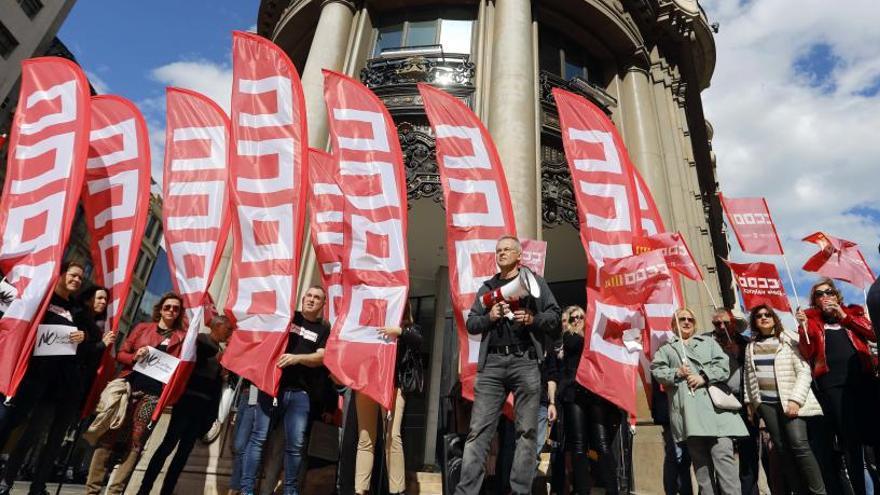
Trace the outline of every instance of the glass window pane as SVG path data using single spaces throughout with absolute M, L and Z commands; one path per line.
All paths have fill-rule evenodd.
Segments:
M 465 20 L 454 20 L 442 19 L 441 25 L 440 43 L 446 53 L 454 53 L 471 54 L 472 34 L 473 21 Z
M 431 21 L 411 22 L 408 25 L 408 30 L 405 42 L 407 46 L 431 45 L 436 44 L 437 24 L 437 20 L 429 20 Z
M 399 47 L 404 44 L 402 39 L 403 35 L 403 24 L 397 24 L 395 25 L 379 28 L 376 44 L 373 52 L 373 56 L 377 56 L 381 53 L 383 49 Z
M 575 77 L 580 77 L 584 78 L 585 74 L 584 66 L 576 61 L 566 58 L 564 66 L 564 79 L 571 79 Z

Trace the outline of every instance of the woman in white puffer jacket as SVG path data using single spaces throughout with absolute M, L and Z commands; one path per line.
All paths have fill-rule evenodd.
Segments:
M 759 305 L 751 310 L 750 325 L 755 338 L 746 347 L 744 368 L 745 382 L 745 397 L 751 417 L 757 415 L 763 419 L 774 445 L 781 453 L 785 477 L 789 489 L 798 493 L 821 494 L 826 493 L 819 465 L 809 445 L 805 417 L 822 415 L 822 410 L 810 388 L 812 378 L 809 365 L 800 354 L 796 341 L 784 330 L 777 314 L 768 305 Z

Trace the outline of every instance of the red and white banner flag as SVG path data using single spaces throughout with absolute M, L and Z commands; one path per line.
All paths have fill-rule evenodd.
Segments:
M 466 328 L 467 316 L 481 285 L 498 271 L 495 259 L 495 247 L 498 239 L 506 234 L 516 236 L 515 222 L 505 175 L 495 146 L 488 132 L 473 112 L 458 99 L 430 85 L 418 84 L 427 115 L 435 134 L 437 161 L 442 183 L 446 213 L 446 236 L 452 304 L 458 331 L 462 393 L 466 399 L 473 400 L 473 390 L 482 335 L 469 335 Z
M 325 152 L 309 148 L 309 197 L 311 242 L 316 254 L 322 282 L 327 298 L 325 312 L 332 327 L 335 321 L 342 298 L 342 287 L 341 280 L 344 249 L 343 213 L 345 201 L 337 180 L 339 169 L 333 156 Z
M 804 238 L 803 241 L 814 243 L 820 247 L 820 251 L 810 258 L 803 266 L 804 271 L 815 272 L 827 277 L 847 282 L 862 289 L 872 284 L 876 277 L 865 260 L 856 243 L 845 239 L 835 238 L 819 231 Z
M 94 279 L 109 290 L 105 331 L 116 332 L 124 309 L 141 243 L 150 206 L 150 158 L 149 133 L 141 113 L 130 101 L 116 95 L 104 95 L 91 97 L 91 118 L 89 151 L 82 191 L 82 205 L 90 239 L 90 249 L 94 267 Z M 113 347 L 109 346 L 104 353 L 82 412 L 84 418 L 91 413 L 103 388 L 115 372 L 115 361 L 113 357 Z
M 665 232 L 649 236 L 633 236 L 633 251 L 638 254 L 656 250 L 660 251 L 664 257 L 666 263 L 669 268 L 693 280 L 699 281 L 703 280 L 703 276 L 690 251 L 682 235 L 677 232 Z
M 406 180 L 402 155 L 394 123 L 382 102 L 361 83 L 342 74 L 324 70 L 324 96 L 328 108 L 331 140 L 339 169 L 338 182 L 344 197 L 344 254 L 342 270 L 343 302 L 327 343 L 324 364 L 344 384 L 370 397 L 388 410 L 394 402 L 394 376 L 397 345 L 395 340 L 386 340 L 377 330 L 383 327 L 398 327 L 407 298 L 409 281 L 406 233 L 407 229 L 407 209 Z
M 623 305 L 639 305 L 646 304 L 656 292 L 665 290 L 671 286 L 671 274 L 660 251 L 655 250 L 641 254 L 607 262 L 600 270 L 600 280 L 602 297 L 609 303 L 617 303 Z
M 758 262 L 754 263 L 735 263 L 724 260 L 732 271 L 742 294 L 744 306 L 748 310 L 760 304 L 766 304 L 778 311 L 791 312 L 791 307 L 779 274 L 775 265 L 771 263 Z
M 154 422 L 161 415 L 163 406 L 173 404 L 183 391 L 196 360 L 196 338 L 205 323 L 204 307 L 208 301 L 208 291 L 225 245 L 229 228 L 229 196 L 228 181 L 229 121 L 224 111 L 214 102 L 201 94 L 177 88 L 166 88 L 166 142 L 163 181 L 163 214 L 164 238 L 174 291 L 182 296 L 188 324 L 179 359 L 180 363 L 165 387 L 153 414 Z
M 546 263 L 547 247 L 547 242 L 531 239 L 520 239 L 522 250 L 521 260 L 520 264 L 530 269 L 534 273 L 543 277 Z
M 771 255 L 783 255 L 783 249 L 780 242 L 765 199 L 761 198 L 729 198 L 719 194 L 719 198 L 740 246 L 743 252 L 754 254 Z
M 237 326 L 222 359 L 224 366 L 250 381 L 265 393 L 276 396 L 281 374 L 276 364 L 278 356 L 284 351 L 297 302 L 296 292 L 305 224 L 308 146 L 304 97 L 298 73 L 287 55 L 272 42 L 255 34 L 235 32 L 233 36 L 233 82 L 231 119 L 230 192 L 233 208 L 233 228 L 234 242 L 229 295 L 225 309 Z
M 576 375 L 577 382 L 602 397 L 628 412 L 631 418 L 636 417 L 636 389 L 639 378 L 639 360 L 642 353 L 641 338 L 646 324 L 642 306 L 622 306 L 615 302 L 609 302 L 599 292 L 588 287 L 584 348 Z
M 20 94 L 9 141 L 6 179 L 0 204 L 0 268 L 15 291 L 12 301 L 0 320 L 0 394 L 13 397 L 26 370 L 36 336 L 36 330 L 56 282 L 81 191 L 88 149 L 90 113 L 88 81 L 78 66 L 69 60 L 53 57 L 26 59 L 22 64 Z

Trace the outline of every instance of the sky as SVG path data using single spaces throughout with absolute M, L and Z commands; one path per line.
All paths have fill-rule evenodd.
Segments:
M 825 0 L 709 0 L 701 1 L 711 21 L 721 24 L 716 38 L 717 62 L 711 86 L 703 95 L 705 114 L 715 129 L 713 142 L 722 192 L 731 197 L 766 196 L 802 298 L 816 277 L 799 269 L 816 248 L 799 240 L 816 230 L 858 242 L 875 272 L 880 266 L 877 245 L 880 240 L 880 194 L 876 193 L 880 159 L 880 33 L 880 11 L 875 0 L 832 2 Z M 228 110 L 231 79 L 230 51 L 232 30 L 255 30 L 259 0 L 153 0 L 146 2 L 79 0 L 58 35 L 73 52 L 99 93 L 115 93 L 133 100 L 143 112 L 150 128 L 154 176 L 160 181 L 164 141 L 164 87 L 173 85 L 204 92 Z M 786 280 L 781 260 L 740 253 L 734 240 L 731 258 L 738 261 L 775 261 Z M 861 302 L 861 291 L 848 287 L 845 292 L 850 301 Z

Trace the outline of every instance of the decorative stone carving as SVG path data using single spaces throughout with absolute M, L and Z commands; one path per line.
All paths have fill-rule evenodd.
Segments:
M 431 198 L 435 203 L 443 204 L 442 187 L 436 160 L 435 138 L 429 125 L 417 125 L 407 122 L 402 122 L 397 126 L 398 136 L 403 154 L 407 183 L 407 195 L 408 201 L 424 198 Z
M 561 147 L 561 143 L 557 146 L 542 143 L 541 150 L 541 169 L 542 221 L 545 228 L 551 228 L 568 223 L 579 231 L 579 224 L 576 203 L 569 168 L 563 151 Z

